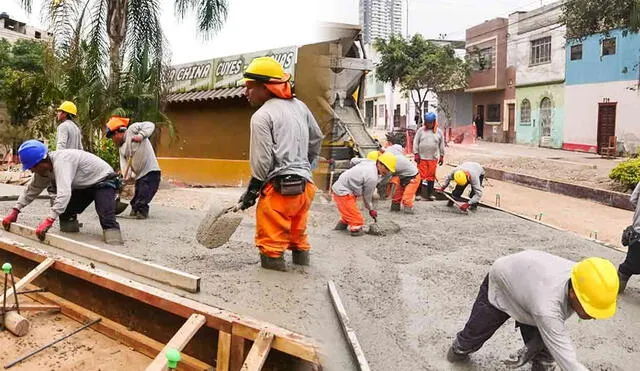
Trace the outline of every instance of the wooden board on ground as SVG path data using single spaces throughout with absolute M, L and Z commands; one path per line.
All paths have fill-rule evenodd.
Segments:
M 29 284 L 34 280 L 48 268 L 56 262 L 51 258 L 47 258 L 25 276 L 21 279 L 15 284 L 15 290 L 19 291 L 24 287 Z M 6 295 L 7 299 L 7 304 L 11 302 L 14 298 L 14 288 L 8 288 Z M 0 299 L 0 305 L 2 305 L 4 300 L 1 296 Z
M 261 331 L 255 341 L 240 371 L 260 371 L 264 365 L 270 351 L 274 336 L 273 334 L 265 331 Z
M 6 312 L 13 311 L 17 311 L 18 309 L 22 312 L 51 311 L 55 311 L 59 312 L 61 310 L 60 306 L 54 305 L 32 304 L 24 304 L 20 303 L 19 306 L 13 305 L 6 308 Z M 2 309 L 0 306 L 0 313 Z
M 352 327 L 344 306 L 341 300 L 336 287 L 333 281 L 328 281 L 328 288 L 333 305 L 339 319 L 342 328 L 351 350 L 357 362 L 358 368 L 361 371 L 370 371 L 370 368 L 364 354 L 364 352 L 357 338 L 355 331 Z
M 181 352 L 187 344 L 193 337 L 198 330 L 207 322 L 204 316 L 199 314 L 192 314 L 186 322 L 165 346 L 146 369 L 146 371 L 165 371 L 167 363 L 166 352 L 170 349 L 174 349 Z
M 140 276 L 173 286 L 189 292 L 197 293 L 200 289 L 200 278 L 191 274 L 154 264 L 145 262 L 135 258 L 85 243 L 77 241 L 48 232 L 45 239 L 42 243 L 76 254 L 80 256 L 118 268 Z M 12 223 L 9 231 L 20 236 L 39 241 L 35 233 L 35 229 L 16 223 Z
M 211 207 L 197 229 L 196 238 L 199 243 L 208 248 L 216 248 L 221 246 L 228 242 L 228 241 L 236 230 L 242 220 L 242 213 L 235 212 L 230 209 L 236 205 L 223 205 L 215 203 Z

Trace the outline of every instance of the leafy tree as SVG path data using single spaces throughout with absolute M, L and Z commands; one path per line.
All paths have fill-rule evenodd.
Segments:
M 595 33 L 599 33 L 618 28 L 622 28 L 627 29 L 633 32 L 637 32 L 640 28 L 640 1 L 636 0 L 609 0 L 605 1 L 593 0 L 569 0 L 564 3 L 562 21 L 567 25 L 567 38 L 582 38 Z

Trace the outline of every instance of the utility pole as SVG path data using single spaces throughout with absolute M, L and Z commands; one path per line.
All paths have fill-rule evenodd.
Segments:
M 406 36 L 408 40 L 410 38 L 409 31 L 409 0 L 406 0 L 406 5 L 407 10 L 406 19 Z

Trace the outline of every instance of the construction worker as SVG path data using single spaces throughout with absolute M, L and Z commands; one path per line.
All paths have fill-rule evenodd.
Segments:
M 259 248 L 262 268 L 285 271 L 286 267 L 284 259 L 284 251 L 288 249 L 292 250 L 294 264 L 309 265 L 309 252 L 310 246 L 306 232 L 308 212 L 317 189 L 312 182 L 311 164 L 319 155 L 323 136 L 322 132 L 308 107 L 293 95 L 289 75 L 273 57 L 261 57 L 253 60 L 244 72 L 247 99 L 252 106 L 260 108 L 252 115 L 249 158 L 252 177 L 245 192 L 240 199 L 240 209 L 244 210 L 254 205 L 259 195 L 256 213 L 256 227 L 255 244 Z
M 134 196 L 130 203 L 131 207 L 130 216 L 140 219 L 147 219 L 149 214 L 149 204 L 155 195 L 159 187 L 161 179 L 161 171 L 152 145 L 149 139 L 155 130 L 155 124 L 147 121 L 134 123 L 129 125 L 130 119 L 117 116 L 112 116 L 107 123 L 106 136 L 111 139 L 119 147 L 120 161 L 120 166 L 125 182 L 135 179 L 135 191 Z
M 469 201 L 461 205 L 461 209 L 465 211 L 469 209 L 475 210 L 482 197 L 483 192 L 482 190 L 485 173 L 484 168 L 479 164 L 475 162 L 464 162 L 443 179 L 442 187 L 437 190 L 443 193 L 453 179 L 457 185 L 456 186 L 452 193 L 453 197 L 457 199 L 461 197 L 468 184 L 471 184 L 472 189 L 469 195 Z M 453 202 L 449 201 L 447 206 L 451 207 L 453 206 Z
M 525 345 L 515 357 L 505 362 L 513 368 L 522 366 L 531 361 L 533 370 L 554 370 L 556 361 L 562 370 L 588 370 L 578 360 L 568 332 L 565 327 L 565 321 L 575 313 L 582 319 L 604 319 L 614 316 L 616 309 L 616 298 L 619 284 L 616 269 L 610 261 L 595 257 L 588 258 L 578 263 L 541 251 L 527 250 L 503 257 L 495 261 L 481 285 L 469 318 L 463 330 L 458 332 L 446 358 L 451 362 L 467 361 L 470 354 L 479 350 L 488 339 L 511 317 L 519 328 Z
M 385 153 L 393 153 L 397 158 L 396 170 L 390 182 L 395 185 L 390 211 L 395 212 L 403 211 L 407 214 L 414 214 L 414 203 L 418 189 L 420 189 L 421 177 L 417 166 L 413 163 L 404 155 L 404 151 L 401 146 L 394 144 L 386 149 Z
M 638 201 L 640 197 L 640 183 L 638 183 L 635 188 L 630 198 L 630 202 L 635 208 L 635 212 L 633 217 L 632 224 L 625 229 L 622 236 L 622 244 L 628 247 L 625 260 L 618 268 L 618 273 L 620 281 L 620 293 L 624 292 L 631 276 L 634 275 L 640 274 L 640 208 L 638 205 Z
M 74 120 L 77 115 L 77 109 L 74 103 L 69 101 L 64 101 L 58 108 L 56 112 L 56 118 L 60 123 L 57 128 L 57 135 L 56 150 L 73 149 L 83 150 L 82 138 L 82 134 L 80 129 Z
M 413 150 L 415 158 L 422 180 L 427 181 L 427 194 L 426 201 L 432 201 L 435 199 L 433 195 L 434 187 L 434 183 L 436 179 L 436 170 L 438 165 L 442 166 L 444 159 L 445 149 L 445 142 L 443 133 L 438 127 L 436 114 L 432 112 L 427 112 L 424 116 L 424 126 L 417 130 L 415 136 L 413 144 Z
M 341 174 L 332 187 L 333 198 L 342 217 L 334 229 L 337 230 L 348 230 L 352 236 L 360 236 L 364 235 L 364 227 L 365 221 L 356 202 L 358 197 L 362 196 L 365 208 L 369 210 L 369 215 L 376 220 L 378 214 L 373 205 L 373 195 L 380 178 L 396 171 L 396 167 L 397 157 L 391 153 L 385 153 L 381 154 L 377 151 L 372 151 L 367 156 L 368 161 L 360 161 L 353 167 Z
M 93 201 L 103 230 L 103 239 L 108 244 L 119 245 L 123 244 L 120 228 L 115 216 L 115 198 L 116 190 L 119 186 L 117 177 L 111 166 L 94 154 L 76 149 L 59 150 L 48 153 L 47 148 L 43 143 L 37 140 L 28 140 L 19 147 L 18 153 L 24 170 L 31 170 L 34 174 L 27 187 L 19 198 L 12 211 L 2 222 L 5 229 L 9 229 L 11 223 L 15 222 L 21 210 L 28 205 L 46 188 L 55 180 L 57 187 L 57 194 L 49 216 L 36 228 L 36 234 L 42 241 L 57 218 L 60 218 L 60 231 L 65 232 L 79 232 L 80 226 L 77 219 L 77 215 L 82 213 Z

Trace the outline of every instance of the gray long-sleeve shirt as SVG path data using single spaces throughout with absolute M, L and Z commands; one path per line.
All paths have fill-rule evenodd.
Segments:
M 138 179 L 143 177 L 152 171 L 161 171 L 151 143 L 148 138 L 152 135 L 155 129 L 155 124 L 147 121 L 130 124 L 125 133 L 125 141 L 119 148 L 121 172 L 126 178 L 127 163 L 129 158 L 131 158 L 131 176 Z M 142 135 L 144 139 L 139 143 L 133 142 L 132 139 L 135 135 Z
M 527 250 L 522 252 L 500 258 L 494 262 L 489 271 L 489 277 L 488 298 L 490 303 L 513 318 L 518 322 L 537 327 L 546 346 L 557 363 L 563 370 L 574 371 L 588 370 L 583 365 L 579 363 L 573 345 L 565 327 L 565 322 L 574 312 L 569 302 L 568 295 L 568 284 L 572 268 L 577 263 L 545 252 L 531 250 Z
M 66 120 L 57 127 L 57 135 L 56 150 L 73 149 L 83 150 L 82 137 L 81 130 L 72 120 Z
M 468 172 L 470 176 L 470 183 L 474 192 L 474 196 L 469 200 L 469 204 L 475 204 L 479 203 L 481 199 L 483 194 L 480 176 L 484 176 L 485 172 L 484 168 L 479 164 L 475 162 L 465 162 L 458 166 L 444 178 L 442 183 L 442 187 L 446 188 L 452 180 L 456 171 L 461 170 Z
M 103 181 L 114 173 L 111 166 L 94 154 L 74 149 L 70 149 L 51 152 L 48 155 L 53 165 L 53 172 L 46 176 L 41 176 L 35 173 L 14 207 L 20 210 L 28 205 L 44 190 L 54 181 L 57 187 L 57 193 L 51 211 L 51 217 L 56 218 L 65 211 L 70 200 L 73 189 L 81 189 L 90 187 Z
M 353 195 L 357 197 L 362 196 L 366 208 L 370 210 L 373 208 L 373 196 L 378 180 L 378 174 L 376 162 L 364 159 L 353 167 L 341 174 L 332 187 L 332 191 L 339 196 Z
M 441 130 L 437 129 L 435 133 L 431 130 L 427 129 L 423 126 L 417 130 L 414 138 L 413 149 L 414 153 L 420 154 L 420 158 L 424 160 L 434 160 L 439 159 L 440 156 L 444 156 L 445 152 L 445 145 L 444 136 Z
M 418 174 L 418 170 L 417 166 L 404 155 L 400 154 L 401 155 L 396 155 L 397 161 L 396 166 L 396 170 L 394 174 L 402 179 L 410 178 L 414 178 Z
M 638 183 L 635 188 L 630 198 L 630 200 L 631 204 L 635 207 L 635 211 L 633 217 L 632 223 L 634 230 L 638 233 L 640 233 L 640 209 L 638 206 L 638 201 L 640 197 L 640 183 Z
M 312 182 L 311 163 L 319 156 L 323 134 L 312 114 L 305 104 L 296 98 L 289 99 L 271 98 L 251 117 L 250 156 L 250 161 L 252 177 L 263 181 L 267 181 L 279 175 L 298 175 Z

